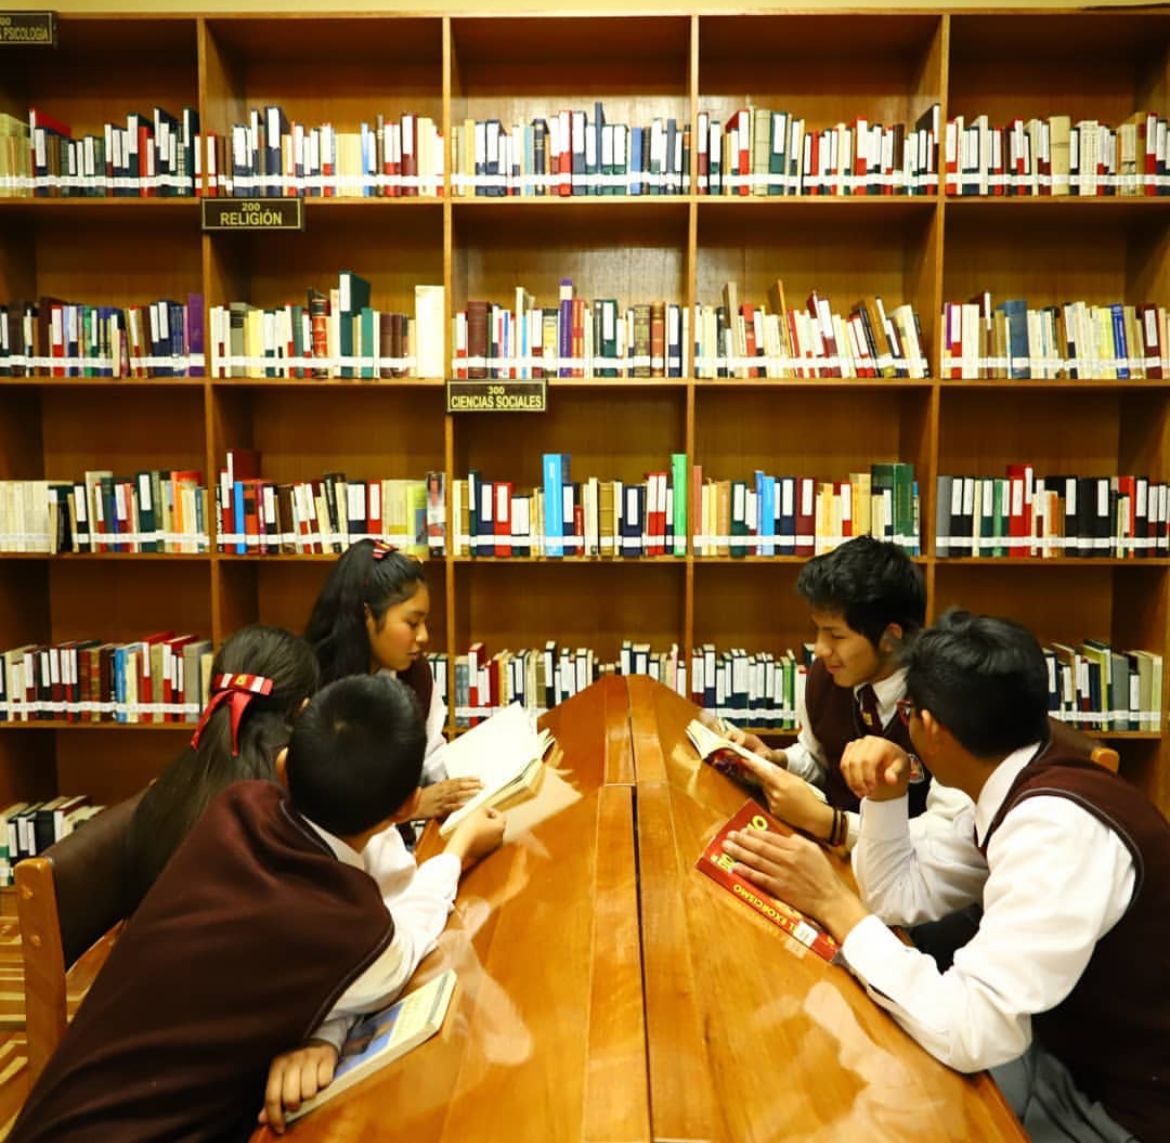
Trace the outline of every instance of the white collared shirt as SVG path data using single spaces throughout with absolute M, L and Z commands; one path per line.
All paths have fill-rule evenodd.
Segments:
M 442 853 L 417 866 L 396 828 L 392 826 L 373 837 L 360 855 L 344 842 L 310 821 L 309 825 L 323 838 L 339 861 L 367 872 L 377 883 L 394 924 L 394 937 L 376 960 L 345 990 L 313 1037 L 330 1041 L 339 1049 L 355 1017 L 379 1009 L 392 1001 L 410 979 L 422 958 L 433 949 L 444 928 L 457 891 L 461 868 L 458 857 Z
M 910 821 L 906 799 L 862 803 L 860 836 L 852 861 L 865 906 L 874 913 L 855 926 L 843 943 L 844 958 L 872 995 L 931 1055 L 964 1073 L 995 1066 L 1020 1056 L 1032 1042 L 1031 1015 L 1054 1008 L 1070 993 L 1087 966 L 1098 940 L 1112 929 L 1130 905 L 1136 878 L 1132 857 L 1119 836 L 1071 798 L 1036 794 L 1015 806 L 992 836 L 985 861 L 975 841 L 983 838 L 1017 776 L 1040 747 L 1036 743 L 1008 755 L 989 776 L 976 804 L 970 801 L 949 819 L 931 810 Z M 955 954 L 953 967 L 943 975 L 930 956 L 902 944 L 885 924 L 911 925 L 939 918 L 981 900 L 984 912 L 977 935 Z
M 425 718 L 426 744 L 420 785 L 432 785 L 447 778 L 446 769 L 441 757 L 441 751 L 447 744 L 444 734 L 447 716 L 447 709 L 445 700 L 438 685 L 433 683 L 431 694 L 430 706 Z M 383 667 L 377 674 L 398 678 L 398 672 Z

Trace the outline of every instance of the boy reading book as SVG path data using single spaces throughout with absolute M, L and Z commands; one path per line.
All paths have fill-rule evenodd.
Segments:
M 401 990 L 418 958 L 442 929 L 454 890 L 417 891 L 414 905 L 399 898 L 392 916 L 364 865 L 362 851 L 371 836 L 414 811 L 425 743 L 422 720 L 412 694 L 398 681 L 367 676 L 341 680 L 319 692 L 299 718 L 286 753 L 276 761 L 288 790 L 264 780 L 235 783 L 214 798 L 134 914 L 12 1129 L 11 1141 L 228 1139 L 246 1136 L 263 1102 L 267 1119 L 280 1130 L 284 1110 L 331 1077 L 337 1048 L 325 1042 L 299 1049 L 327 1015 L 338 1043 L 355 1015 L 382 1007 Z M 502 837 L 503 819 L 487 810 L 451 836 L 446 859 L 455 868 L 492 850 Z M 315 1053 L 310 1070 L 304 1052 Z

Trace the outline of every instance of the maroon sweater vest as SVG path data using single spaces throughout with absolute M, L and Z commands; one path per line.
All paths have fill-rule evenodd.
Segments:
M 405 670 L 397 673 L 398 679 L 405 684 L 414 692 L 419 704 L 421 716 L 425 725 L 430 709 L 434 685 L 433 677 L 429 663 L 424 657 L 420 656 Z
M 1040 795 L 1070 798 L 1118 834 L 1133 858 L 1136 877 L 1133 895 L 1125 915 L 1096 945 L 1088 965 L 1070 994 L 1055 1009 L 1033 1016 L 1035 1038 L 1067 1066 L 1080 1089 L 1141 1140 L 1170 1139 L 1170 825 L 1144 796 L 1104 768 L 1050 746 L 1021 771 L 988 829 L 982 850 L 1008 814 L 1023 800 Z
M 817 659 L 809 670 L 806 683 L 805 702 L 811 731 L 821 745 L 828 765 L 826 793 L 829 804 L 834 808 L 857 812 L 861 803 L 844 780 L 839 766 L 847 743 L 872 733 L 860 723 L 852 688 L 838 687 L 821 661 Z M 881 729 L 879 736 L 893 742 L 910 754 L 914 751 L 907 728 L 895 712 L 889 724 Z M 909 812 L 912 817 L 924 812 L 931 775 L 926 772 L 924 781 L 909 786 Z
M 394 927 L 373 878 L 337 860 L 322 839 L 293 811 L 282 789 L 265 781 L 235 783 L 214 799 L 133 916 L 30 1097 L 10 1137 L 11 1143 L 46 1141 L 77 1143 L 213 1141 L 246 1139 L 261 1108 L 269 1063 L 275 1056 L 300 1044 L 335 1004 L 342 992 L 387 947 Z

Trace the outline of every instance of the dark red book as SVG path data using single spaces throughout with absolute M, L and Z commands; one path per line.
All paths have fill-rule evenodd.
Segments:
M 723 851 L 723 844 L 729 833 L 750 827 L 760 830 L 770 830 L 787 836 L 789 832 L 754 801 L 750 799 L 720 828 L 697 862 L 698 869 L 764 918 L 827 961 L 834 961 L 839 951 L 839 944 L 798 910 L 774 897 L 732 871 L 735 861 Z

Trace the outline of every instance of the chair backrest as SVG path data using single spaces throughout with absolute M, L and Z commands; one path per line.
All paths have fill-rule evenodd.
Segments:
M 1084 756 L 1114 773 L 1118 773 L 1119 763 L 1119 753 L 1114 749 L 1104 745 L 1068 724 L 1059 720 L 1049 718 L 1049 730 L 1055 744 Z
M 1119 754 L 1117 750 L 1104 746 L 1096 746 L 1089 756 L 1093 762 L 1116 774 L 1119 768 Z
M 126 842 L 128 826 L 142 793 L 109 808 L 37 857 L 18 862 L 15 874 L 25 976 L 26 1020 L 30 1082 L 34 1083 L 65 1032 L 68 1018 L 66 972 L 96 941 L 132 911 L 137 902 L 129 898 Z

